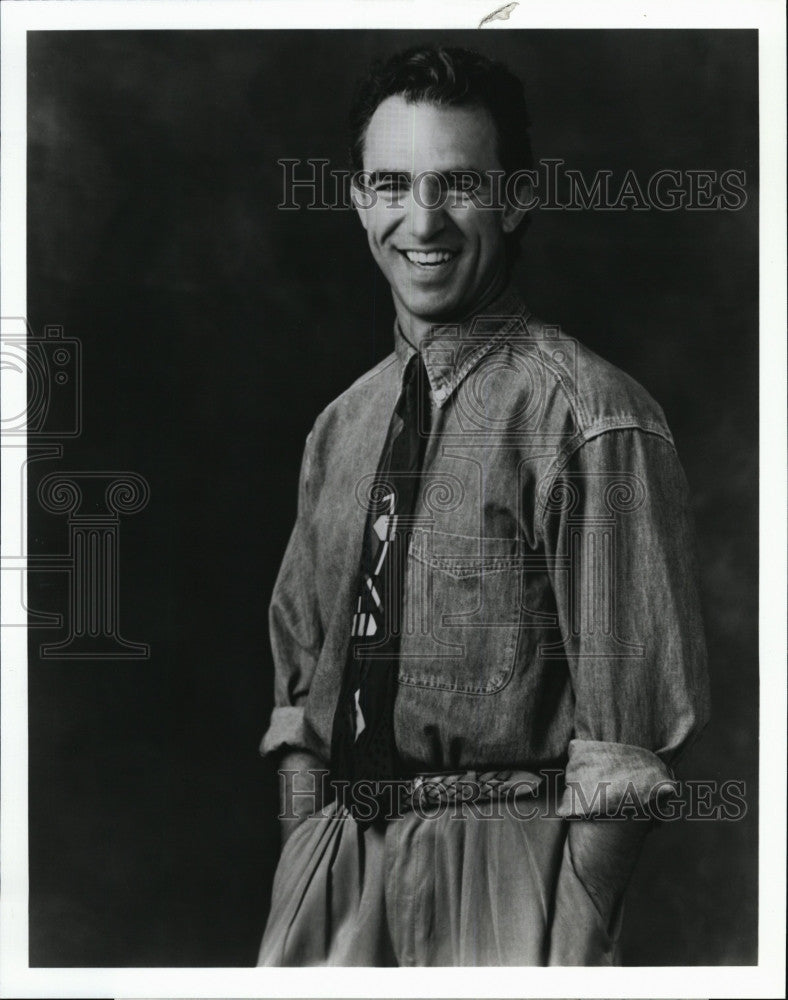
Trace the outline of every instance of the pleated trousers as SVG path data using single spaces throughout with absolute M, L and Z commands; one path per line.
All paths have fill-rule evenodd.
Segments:
M 609 965 L 618 963 L 618 928 L 608 928 L 567 858 L 567 821 L 534 807 L 534 797 L 497 807 L 454 802 L 447 808 L 407 813 L 381 826 L 362 827 L 336 802 L 302 822 L 285 844 L 274 879 L 271 908 L 257 963 L 261 966 L 486 966 Z

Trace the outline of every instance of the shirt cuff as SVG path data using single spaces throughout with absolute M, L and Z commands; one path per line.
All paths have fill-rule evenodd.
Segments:
M 645 748 L 619 743 L 575 739 L 570 742 L 565 778 L 565 788 L 557 813 L 564 818 L 588 818 L 626 815 L 630 812 L 648 815 L 648 805 L 661 794 L 677 793 L 677 784 L 671 771 L 657 755 Z
M 304 707 L 278 707 L 273 709 L 269 727 L 260 744 L 259 751 L 262 756 L 267 756 L 287 747 L 312 753 L 316 752 L 310 740 L 304 718 Z

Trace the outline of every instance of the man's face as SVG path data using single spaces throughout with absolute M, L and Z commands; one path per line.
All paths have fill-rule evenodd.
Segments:
M 431 104 L 411 104 L 398 95 L 384 100 L 374 112 L 366 133 L 364 148 L 364 172 L 374 195 L 364 194 L 369 207 L 358 208 L 374 257 L 389 282 L 399 309 L 420 321 L 448 321 L 460 319 L 503 283 L 505 268 L 504 235 L 514 229 L 522 214 L 505 208 L 485 208 L 451 190 L 441 189 L 436 174 L 450 179 L 454 171 L 475 171 L 485 179 L 476 199 L 490 205 L 489 171 L 501 171 L 495 126 L 486 110 L 479 107 L 443 107 Z

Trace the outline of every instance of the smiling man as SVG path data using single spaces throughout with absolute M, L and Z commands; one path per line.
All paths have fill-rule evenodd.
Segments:
M 351 116 L 356 205 L 372 254 L 391 286 L 396 313 L 393 353 L 320 414 L 307 441 L 300 477 L 297 519 L 276 585 L 270 611 L 276 706 L 261 749 L 281 763 L 283 846 L 259 962 L 264 965 L 519 965 L 615 963 L 624 892 L 650 821 L 672 789 L 672 766 L 706 721 L 708 692 L 685 481 L 662 410 L 635 381 L 530 313 L 511 284 L 511 267 L 526 216 L 527 189 L 509 182 L 532 166 L 522 85 L 505 67 L 463 49 L 422 48 L 396 55 L 364 80 Z
M 410 342 L 419 341 L 434 322 L 452 322 L 483 309 L 503 288 L 507 280 L 505 237 L 515 231 L 525 212 L 506 203 L 492 211 L 491 180 L 502 175 L 495 125 L 490 113 L 480 106 L 446 106 L 412 102 L 400 94 L 386 98 L 373 113 L 365 132 L 362 176 L 369 184 L 368 208 L 360 197 L 360 217 L 367 234 L 371 251 L 391 287 L 401 331 Z M 474 181 L 466 193 L 452 186 L 464 177 Z

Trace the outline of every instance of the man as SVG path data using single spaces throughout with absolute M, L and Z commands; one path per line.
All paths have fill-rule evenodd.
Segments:
M 374 257 L 391 286 L 396 313 L 394 352 L 322 412 L 308 438 L 301 471 L 297 520 L 275 588 L 270 617 L 276 675 L 274 712 L 261 752 L 277 755 L 283 774 L 284 843 L 259 963 L 279 965 L 603 964 L 616 962 L 622 896 L 660 794 L 671 788 L 671 766 L 706 721 L 708 693 L 685 482 L 662 410 L 633 380 L 530 314 L 510 285 L 510 269 L 527 210 L 526 186 L 507 183 L 531 166 L 523 88 L 507 69 L 465 49 L 422 48 L 399 54 L 375 69 L 362 86 L 352 116 L 356 207 Z M 334 783 L 314 781 L 327 770 Z

